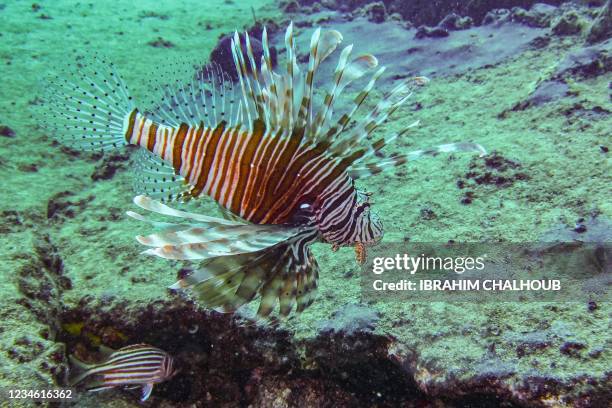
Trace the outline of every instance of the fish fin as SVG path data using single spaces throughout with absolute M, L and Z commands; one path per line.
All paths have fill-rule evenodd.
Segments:
M 310 45 L 310 53 L 308 67 L 304 82 L 304 91 L 302 96 L 296 123 L 298 127 L 307 128 L 312 127 L 313 119 L 313 85 L 316 72 L 322 61 L 330 55 L 337 47 L 341 42 L 343 38 L 341 34 L 335 30 L 326 30 L 322 35 L 320 27 L 312 34 Z
M 90 388 L 88 388 L 87 391 L 92 392 L 97 392 L 111 389 L 115 388 L 115 386 L 111 386 L 100 385 Z
M 193 225 L 185 224 L 185 229 L 173 228 L 145 236 L 138 236 L 137 239 L 141 244 L 152 247 L 143 253 L 153 255 L 168 259 L 183 260 L 205 260 L 221 256 L 237 255 L 256 252 L 273 246 L 297 234 L 300 229 L 278 225 L 262 225 L 224 220 L 176 210 L 143 196 L 138 196 L 134 201 L 143 208 L 159 214 L 180 218 L 201 221 Z
M 194 73 L 194 68 L 197 64 L 183 62 L 176 65 L 175 72 L 164 73 L 159 76 L 170 81 L 169 83 L 154 86 L 157 94 L 155 98 L 156 102 L 149 115 L 155 122 L 170 126 L 177 127 L 183 123 L 193 127 L 198 126 L 202 121 L 207 128 L 214 128 L 224 119 L 231 127 L 239 123 L 241 106 L 238 102 L 234 84 L 226 73 L 216 64 L 208 64 Z
M 238 215 L 233 213 L 233 212 L 228 209 L 220 204 L 216 203 L 218 204 L 218 208 L 224 218 L 231 221 L 240 222 L 246 224 L 248 224 L 248 222 Z
M 154 154 L 145 149 L 138 149 L 135 155 L 133 170 L 133 190 L 138 194 L 146 195 L 162 202 L 180 202 L 188 200 L 191 196 L 189 193 L 191 187 L 181 175 L 176 174 L 174 168 L 169 164 Z
M 69 355 L 70 368 L 68 384 L 71 386 L 73 386 L 81 382 L 91 374 L 91 370 L 94 366 L 86 363 L 80 360 L 73 355 Z
M 146 401 L 150 396 L 152 392 L 153 388 L 153 384 L 152 383 L 148 383 L 142 386 L 142 392 L 140 400 L 142 402 Z
M 352 44 L 343 49 L 338 62 L 334 75 L 333 85 L 324 98 L 324 105 L 323 109 L 317 116 L 317 120 L 312 129 L 309 133 L 313 141 L 320 140 L 323 132 L 327 130 L 330 135 L 328 140 L 332 140 L 336 131 L 329 129 L 328 123 L 331 119 L 333 114 L 334 104 L 339 98 L 343 90 L 352 82 L 360 78 L 379 64 L 377 60 L 372 54 L 365 54 L 357 57 L 349 62 L 349 60 L 352 50 Z M 341 119 L 341 123 L 345 121 L 348 122 L 354 112 L 350 112 L 345 119 Z
M 179 230 L 167 230 L 146 236 L 136 237 L 140 243 L 152 247 L 144 253 L 168 259 L 201 260 L 200 267 L 174 284 L 169 288 L 180 290 L 202 302 L 206 307 L 232 311 L 249 302 L 259 295 L 261 299 L 258 315 L 269 316 L 278 301 L 280 315 L 288 315 L 295 305 L 298 312 L 303 311 L 313 300 L 319 270 L 309 248 L 310 244 L 318 239 L 318 231 L 312 228 L 238 223 L 176 210 L 141 195 L 134 200 L 141 207 L 157 214 L 189 220 L 200 221 L 194 226 Z
M 240 86 L 242 95 L 242 104 L 248 125 L 252 131 L 253 120 L 259 118 L 263 119 L 269 117 L 265 112 L 266 107 L 262 102 L 263 98 L 261 86 L 257 76 L 257 72 L 250 42 L 249 34 L 245 32 L 242 36 L 235 30 L 231 43 L 231 49 Z M 246 49 L 246 57 L 251 68 L 250 73 L 245 60 L 245 54 L 242 49 L 242 45 L 243 39 Z
M 357 179 L 376 174 L 389 170 L 409 162 L 428 156 L 433 157 L 441 153 L 466 152 L 477 152 L 482 156 L 486 154 L 486 150 L 481 145 L 470 142 L 461 142 L 457 143 L 445 144 L 420 150 L 413 151 L 406 154 L 399 154 L 383 158 L 377 158 L 369 161 L 356 163 L 348 169 L 349 174 L 353 179 Z
M 313 84 L 315 72 L 322 61 L 334 51 L 342 39 L 341 34 L 333 29 L 322 33 L 320 29 L 316 30 L 311 40 L 310 60 L 307 74 L 299 71 L 293 23 L 290 23 L 285 33 L 286 58 L 281 73 L 274 72 L 272 65 L 272 60 L 268 42 L 267 30 L 264 28 L 261 39 L 263 52 L 258 71 L 253 54 L 248 33 L 240 35 L 236 32 L 232 41 L 232 52 L 241 89 L 243 105 L 249 127 L 257 119 L 261 119 L 270 130 L 284 129 L 286 135 L 292 135 L 295 128 L 304 129 L 311 126 L 313 118 L 312 109 Z M 351 81 L 341 81 L 339 89 Z M 357 71 L 349 70 L 348 78 Z M 242 49 L 246 47 L 246 54 Z
M 181 279 L 169 288 L 180 290 L 206 307 L 227 312 L 232 312 L 255 299 L 260 298 L 257 314 L 262 318 L 268 318 L 278 303 L 280 316 L 288 316 L 294 308 L 299 313 L 306 309 L 314 300 L 316 292 L 318 273 L 318 266 L 310 250 L 310 244 L 317 240 L 317 230 L 305 230 L 300 233 L 274 246 L 258 251 L 229 256 L 212 257 L 191 274 Z
M 325 139 L 331 141 L 337 141 L 330 149 L 331 152 L 338 156 L 343 156 L 343 145 L 347 143 L 346 138 L 341 138 L 338 142 L 338 136 L 342 134 L 346 128 L 350 123 L 352 119 L 369 95 L 379 77 L 385 72 L 386 68 L 381 66 L 372 76 L 367 84 L 357 95 L 354 99 L 351 110 L 341 116 L 334 126 L 330 126 L 324 138 Z
M 76 149 L 88 151 L 97 151 L 112 150 L 128 144 L 125 138 L 128 119 L 135 109 L 134 104 L 126 86 L 112 64 L 95 55 L 90 63 L 80 61 L 46 81 L 44 87 L 46 92 L 42 106 L 43 114 L 43 125 L 51 135 L 63 144 Z
M 284 93 L 281 97 L 281 101 L 280 105 L 284 113 L 281 121 L 280 126 L 288 131 L 293 132 L 295 116 L 294 115 L 295 106 L 294 97 L 294 84 L 296 74 L 299 74 L 299 70 L 297 62 L 297 55 L 294 38 L 293 27 L 293 22 L 291 21 L 285 33 L 286 59 L 286 73 L 284 76 Z
M 99 350 L 103 357 L 105 359 L 109 358 L 114 352 L 118 351 L 107 346 L 100 344 L 99 349 Z
M 204 215 L 177 210 L 141 194 L 140 195 L 133 198 L 134 204 L 143 209 L 157 214 L 181 219 L 186 223 L 193 224 L 194 221 L 201 223 L 205 226 L 210 224 L 215 225 L 241 225 L 245 223 L 241 222 L 237 222 Z M 145 220 L 143 216 L 133 217 L 141 221 Z M 175 225 L 177 224 L 165 223 L 161 223 L 161 225 Z M 155 226 L 160 225 L 160 223 L 152 222 Z
M 413 127 L 418 125 L 419 121 L 414 122 L 398 133 L 391 133 L 375 140 L 375 142 L 365 147 L 361 146 L 362 141 L 367 140 L 372 133 L 394 112 L 401 106 L 406 103 L 412 94 L 411 85 L 416 83 L 421 85 L 421 77 L 405 80 L 399 84 L 391 91 L 385 95 L 372 111 L 364 118 L 358 121 L 354 127 L 350 132 L 339 134 L 334 134 L 335 139 L 330 149 L 337 157 L 347 157 L 352 156 L 357 157 L 356 162 L 374 153 L 398 137 L 404 134 Z M 354 154 L 360 152 L 357 156 Z

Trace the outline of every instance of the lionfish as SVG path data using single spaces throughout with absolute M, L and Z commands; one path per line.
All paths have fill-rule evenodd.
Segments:
M 173 359 L 169 354 L 162 350 L 147 344 L 142 343 L 124 347 L 116 351 L 105 347 L 101 347 L 102 351 L 109 356 L 102 363 L 89 365 L 72 356 L 69 357 L 72 364 L 70 386 L 85 383 L 87 389 L 92 392 L 121 387 L 132 388 L 142 386 L 141 402 L 147 400 L 151 394 L 154 384 L 163 382 L 173 377 L 177 372 L 173 366 Z
M 418 120 L 399 132 L 372 137 L 376 129 L 411 97 L 411 89 L 428 81 L 421 76 L 405 80 L 387 93 L 367 115 L 354 119 L 386 68 L 378 68 L 378 59 L 369 54 L 352 57 L 353 45 L 342 48 L 331 85 L 320 102 L 315 103 L 314 79 L 318 69 L 343 40 L 339 31 L 317 29 L 311 37 L 308 65 L 302 72 L 298 64 L 292 23 L 285 32 L 286 64 L 279 74 L 272 67 L 267 31 L 263 29 L 261 61 L 256 62 L 248 33 L 233 35 L 232 52 L 238 76 L 236 83 L 213 65 L 182 83 L 162 87 L 163 94 L 156 107 L 147 112 L 138 110 L 112 63 L 103 61 L 74 70 L 70 79 L 60 76 L 50 81 L 49 127 L 64 143 L 86 150 L 107 150 L 130 144 L 140 146 L 137 162 L 136 205 L 147 211 L 172 218 L 177 222 L 154 222 L 135 212 L 127 212 L 132 218 L 152 223 L 160 231 L 136 239 L 149 248 L 145 253 L 168 259 L 195 261 L 197 266 L 170 288 L 180 290 L 211 308 L 233 311 L 259 297 L 258 315 L 266 317 L 279 305 L 279 313 L 285 317 L 295 308 L 299 314 L 314 301 L 319 269 L 310 248 L 314 242 L 330 243 L 334 250 L 342 246 L 354 246 L 358 262 L 365 262 L 367 248 L 378 243 L 383 236 L 383 225 L 378 215 L 371 210 L 370 194 L 356 189 L 355 180 L 393 168 L 414 159 L 443 152 L 484 151 L 478 144 L 463 142 L 383 157 L 379 150 L 418 124 Z M 217 202 L 226 215 L 223 219 L 179 210 L 162 203 L 184 201 L 206 195 Z M 342 115 L 333 116 L 335 104 L 345 87 L 372 71 L 371 78 Z

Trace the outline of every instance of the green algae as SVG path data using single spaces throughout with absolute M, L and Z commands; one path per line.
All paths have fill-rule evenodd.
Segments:
M 8 261 L 2 263 L 2 362 L 1 385 L 49 385 L 62 375 L 47 373 L 41 378 L 39 365 L 64 346 L 55 341 L 57 334 L 22 305 L 16 272 L 35 260 L 33 232 L 47 232 L 62 257 L 64 273 L 71 281 L 72 289 L 61 292 L 63 306 L 75 310 L 84 296 L 100 299 L 100 311 L 123 308 L 127 318 L 138 307 L 170 298 L 165 288 L 174 282 L 179 263 L 144 257 L 132 236 L 143 232 L 141 224 L 123 215 L 126 210 L 133 210 L 130 172 L 120 171 L 111 180 L 91 181 L 98 160 L 84 154 L 75 156 L 51 145 L 50 135 L 44 135 L 30 107 L 38 103 L 38 81 L 78 53 L 102 51 L 115 62 L 137 100 L 150 100 L 148 76 L 172 59 L 204 59 L 215 45 L 219 35 L 252 23 L 251 5 L 257 6 L 257 17 L 276 16 L 274 8 L 260 9 L 261 2 L 209 2 L 207 8 L 194 1 L 179 8 L 141 1 L 138 8 L 69 2 L 43 3 L 41 12 L 31 12 L 31 2 L 13 2 L 0 12 L 6 19 L 0 53 L 11 86 L 1 88 L 0 117 L 16 131 L 15 139 L 0 138 L 0 173 L 5 181 L 0 186 L 0 211 L 17 211 L 25 221 L 0 238 L 1 251 Z M 434 80 L 414 96 L 423 107 L 415 112 L 409 107 L 398 112 L 382 131 L 396 131 L 418 118 L 422 123 L 391 150 L 402 152 L 451 141 L 472 140 L 519 163 L 529 177 L 504 188 L 488 185 L 469 185 L 475 197 L 469 205 L 460 203 L 465 191 L 456 186 L 476 158 L 462 154 L 419 161 L 389 175 L 379 175 L 357 183 L 360 188 L 374 192 L 375 207 L 386 225 L 386 240 L 400 242 L 492 241 L 535 242 L 557 224 L 569 224 L 592 214 L 612 218 L 609 190 L 610 159 L 598 146 L 608 144 L 612 122 L 608 114 L 596 119 L 571 113 L 608 105 L 610 74 L 569 81 L 570 96 L 546 104 L 513 111 L 513 107 L 530 96 L 539 83 L 551 78 L 558 64 L 568 53 L 579 47 L 575 38 L 555 39 L 544 49 L 530 50 L 494 66 Z M 480 365 L 494 363 L 511 373 L 505 381 L 515 386 L 527 375 L 551 376 L 586 389 L 581 376 L 604 378 L 610 367 L 609 303 L 601 303 L 595 312 L 588 311 L 585 303 L 421 304 L 371 304 L 381 317 L 375 333 L 391 336 L 416 353 L 421 368 L 413 373 L 416 378 L 432 377 L 444 382 L 450 374 L 460 379 L 469 379 L 482 372 Z M 344 304 L 360 302 L 359 268 L 349 247 L 332 253 L 328 245 L 316 244 L 313 251 L 321 267 L 318 299 L 309 310 L 281 325 L 291 330 L 297 343 L 305 344 L 319 335 L 318 323 L 327 319 Z M 49 200 L 62 191 L 69 191 L 68 201 L 84 205 L 71 217 L 46 218 Z M 24 361 L 11 357 L 11 351 L 25 335 L 44 345 L 40 354 L 27 350 Z M 520 356 L 520 335 L 545 332 L 546 344 Z M 127 397 L 116 394 L 88 398 L 89 405 L 136 406 Z M 577 356 L 559 352 L 567 340 L 586 345 Z M 207 201 L 198 205 L 198 212 L 216 213 L 216 206 Z M 156 48 L 147 44 L 160 38 L 175 45 L 171 48 Z M 79 321 L 63 329 L 74 336 L 81 334 Z M 423 219 L 421 209 L 430 208 L 436 217 Z M 597 358 L 588 357 L 589 351 L 603 350 Z M 34 164 L 38 171 L 23 171 Z M 42 12 L 52 20 L 37 18 Z M 383 93 L 376 92 L 371 102 Z

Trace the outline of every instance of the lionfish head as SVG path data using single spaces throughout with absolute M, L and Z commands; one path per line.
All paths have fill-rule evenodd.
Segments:
M 377 244 L 382 238 L 384 234 L 383 224 L 377 213 L 371 210 L 371 204 L 369 200 L 370 194 L 361 193 L 359 194 L 365 198 L 357 202 L 353 210 L 356 221 L 356 230 L 354 236 L 355 243 L 359 243 L 365 246 L 372 246 Z
M 384 233 L 383 225 L 381 220 L 377 213 L 371 210 L 371 203 L 369 199 L 372 194 L 359 192 L 359 199 L 353 209 L 353 216 L 356 222 L 352 241 L 345 244 L 355 246 L 356 260 L 363 265 L 366 259 L 366 247 L 378 244 L 383 237 Z

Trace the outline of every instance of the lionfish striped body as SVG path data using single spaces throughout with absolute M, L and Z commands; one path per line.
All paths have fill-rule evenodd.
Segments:
M 314 76 L 321 62 L 333 52 L 342 39 L 340 32 L 316 30 L 311 39 L 309 64 L 305 73 L 301 73 L 297 63 L 292 24 L 285 34 L 287 62 L 281 75 L 273 71 L 266 32 L 262 35 L 263 53 L 261 63 L 257 66 L 246 32 L 243 51 L 238 32 L 234 37 L 232 49 L 239 81 L 236 85 L 213 66 L 179 87 L 165 87 L 161 102 L 148 113 L 142 113 L 134 106 L 125 86 L 112 67 L 82 70 L 74 80 L 56 79 L 52 88 L 51 129 L 64 135 L 62 141 L 88 149 L 110 149 L 122 144 L 140 145 L 137 190 L 147 195 L 135 197 L 135 203 L 142 208 L 165 216 L 184 219 L 180 224 L 154 223 L 162 232 L 136 238 L 143 244 L 151 247 L 146 253 L 166 258 L 199 261 L 200 267 L 172 287 L 194 295 L 206 305 L 233 310 L 257 296 L 261 298 L 258 314 L 265 316 L 280 302 L 280 313 L 285 316 L 296 306 L 298 313 L 312 303 L 319 269 L 308 246 L 315 241 L 327 242 L 335 247 L 355 245 L 358 261 L 365 261 L 366 247 L 377 243 L 383 236 L 382 222 L 370 209 L 369 194 L 358 191 L 353 183 L 356 178 L 380 172 L 420 157 L 441 152 L 483 150 L 480 146 L 470 143 L 449 144 L 405 154 L 380 158 L 374 154 L 418 122 L 413 123 L 400 133 L 369 139 L 374 131 L 409 98 L 411 85 L 421 85 L 426 78 L 418 77 L 400 84 L 384 97 L 368 115 L 352 124 L 352 120 L 385 68 L 379 68 L 349 107 L 336 121 L 332 121 L 334 106 L 345 87 L 377 66 L 376 57 L 366 54 L 351 59 L 352 45 L 346 46 L 340 54 L 332 86 L 326 93 L 321 108 L 314 108 Z M 195 198 L 208 195 L 221 206 L 229 219 L 220 219 L 176 210 L 153 199 L 169 202 Z M 129 211 L 129 216 L 146 221 L 142 215 Z
M 142 386 L 141 402 L 147 400 L 151 394 L 154 384 L 165 381 L 173 376 L 176 372 L 173 366 L 173 358 L 164 351 L 146 344 L 135 344 L 113 351 L 101 364 L 88 365 L 71 356 L 70 359 L 73 365 L 71 386 L 86 383 L 86 388 L 90 391 L 98 391 L 120 387 L 127 387 Z

